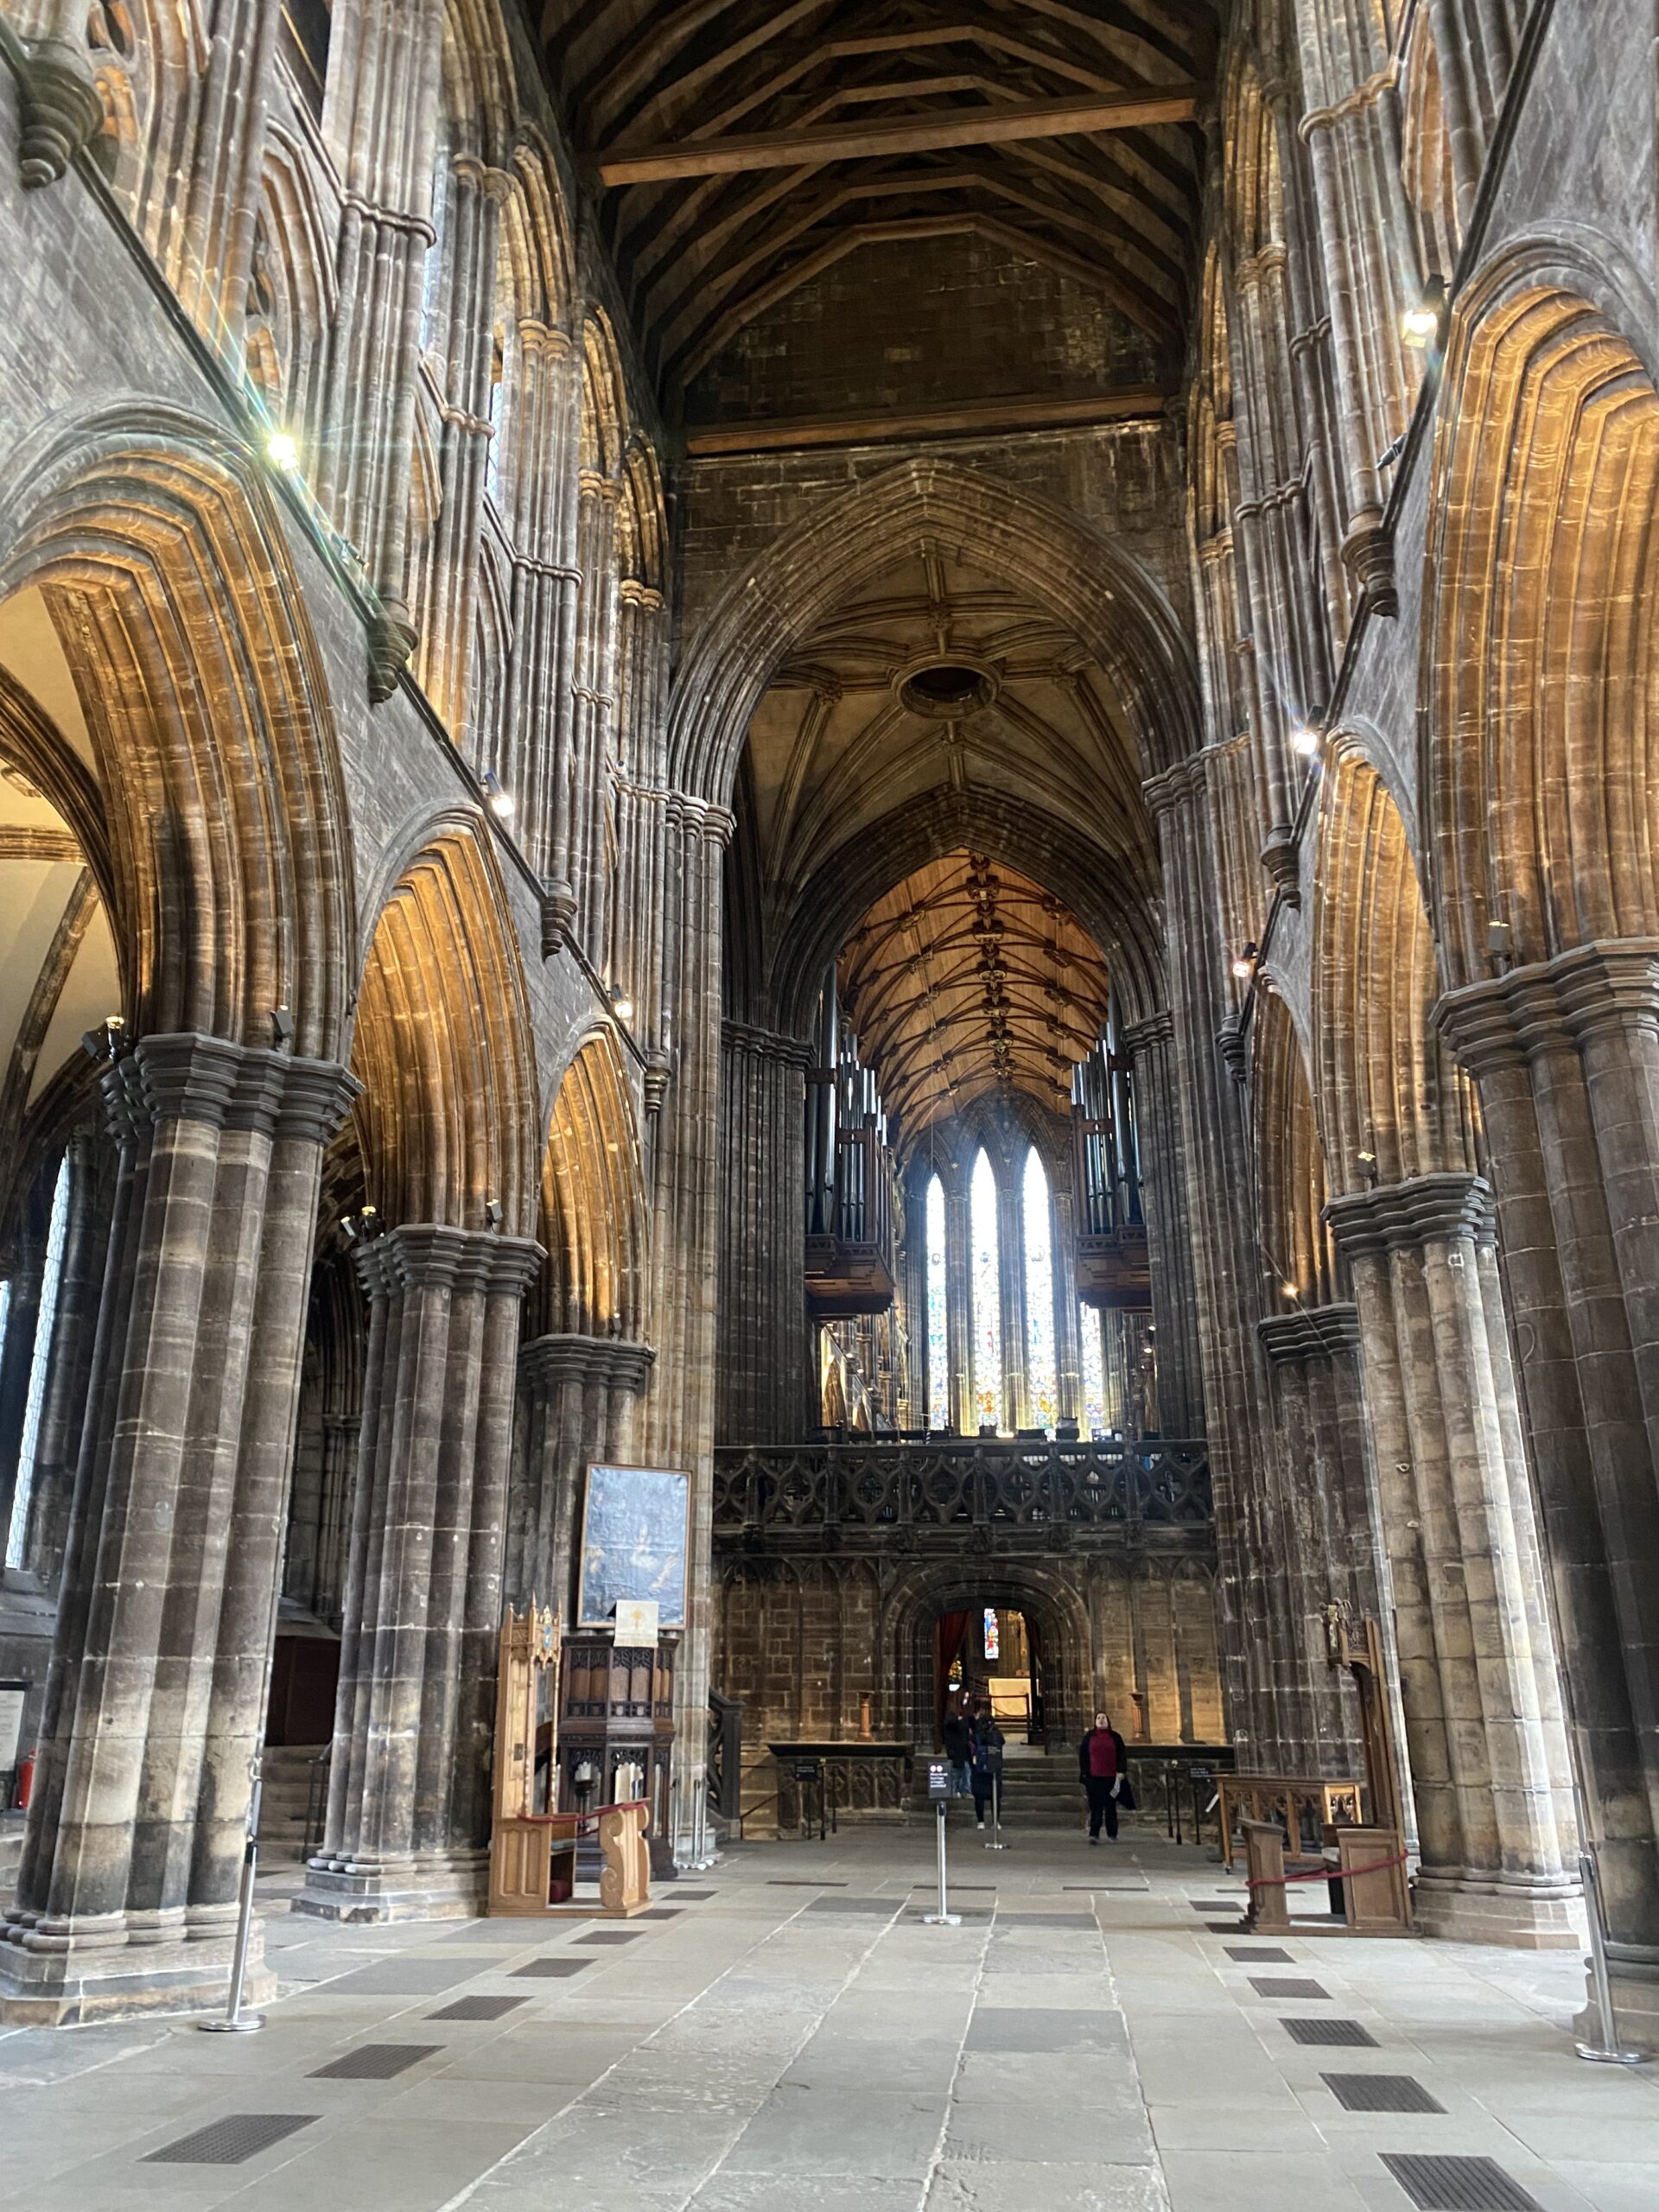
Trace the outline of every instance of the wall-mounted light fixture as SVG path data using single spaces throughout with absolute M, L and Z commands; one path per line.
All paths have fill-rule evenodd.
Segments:
M 619 1021 L 626 1024 L 632 1020 L 634 1010 L 632 1001 L 622 985 L 613 983 L 610 988 L 611 1011 Z
M 502 821 L 510 820 L 514 811 L 514 802 L 493 770 L 486 768 L 482 772 L 480 781 L 490 810 Z
M 272 466 L 281 472 L 294 471 L 299 465 L 300 449 L 296 440 L 289 433 L 281 429 L 273 429 L 266 440 L 266 455 Z
M 1312 759 L 1319 753 L 1321 743 L 1321 734 L 1316 728 L 1306 725 L 1299 725 L 1290 733 L 1290 743 L 1294 753 L 1305 759 Z
M 1402 336 L 1407 346 L 1424 350 L 1436 345 L 1446 302 L 1445 278 L 1434 274 L 1427 280 L 1419 300 L 1404 313 L 1402 319 Z
M 1257 946 L 1253 939 L 1247 943 L 1231 962 L 1231 973 L 1236 979 L 1247 982 L 1253 978 Z

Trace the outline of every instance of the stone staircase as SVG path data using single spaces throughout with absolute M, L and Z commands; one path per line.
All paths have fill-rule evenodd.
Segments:
M 268 1867 L 299 1860 L 302 1855 L 307 1812 L 314 1765 L 328 1747 L 320 1745 L 268 1747 L 264 1755 L 260 1820 L 257 1838 L 262 1859 Z
M 1081 1829 L 1086 1822 L 1086 1802 L 1077 1775 L 1077 1754 L 1071 1746 L 1063 1746 L 1048 1754 L 1022 1751 L 1005 1757 L 1001 1782 L 1001 1818 L 1007 1827 Z

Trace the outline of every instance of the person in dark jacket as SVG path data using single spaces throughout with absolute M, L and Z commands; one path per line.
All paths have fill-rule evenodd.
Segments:
M 947 1712 L 942 1729 L 944 1752 L 951 1767 L 953 1787 L 957 1794 L 966 1794 L 970 1787 L 970 1766 L 972 1753 L 972 1732 L 964 1711 L 954 1702 Z
M 1109 1714 L 1096 1713 L 1092 1729 L 1084 1735 L 1079 1747 L 1080 1777 L 1086 1792 L 1090 1814 L 1089 1842 L 1097 1846 L 1103 1821 L 1109 1841 L 1117 1840 L 1118 1812 L 1122 1792 L 1127 1785 L 1127 1750 L 1122 1738 L 1111 1726 Z
M 976 1823 L 981 1829 L 985 1826 L 987 1808 L 991 1803 L 994 1786 L 999 1786 L 1005 1741 L 989 1704 L 981 1704 L 972 1723 L 971 1780 Z

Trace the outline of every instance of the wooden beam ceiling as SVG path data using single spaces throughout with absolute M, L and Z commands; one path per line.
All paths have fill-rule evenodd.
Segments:
M 548 73 L 605 191 L 600 219 L 671 419 L 683 412 L 687 390 L 748 325 L 861 246 L 974 233 L 1089 286 L 1153 339 L 1144 369 L 1164 376 L 1178 357 L 1192 291 L 1203 157 L 1198 129 L 1216 65 L 1218 0 L 544 0 L 542 16 Z
M 625 149 L 600 156 L 597 172 L 607 187 L 811 165 L 1119 130 L 1195 121 L 1211 88 L 1194 84 L 1152 93 L 1134 93 L 904 116 L 778 134 L 747 134 L 719 140 L 690 140 L 677 145 Z

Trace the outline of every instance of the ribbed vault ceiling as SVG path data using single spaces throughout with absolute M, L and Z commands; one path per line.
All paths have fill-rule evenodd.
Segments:
M 1217 23 L 1211 0 L 546 0 L 541 21 L 549 67 L 603 188 L 602 221 L 671 410 L 690 380 L 747 321 L 845 254 L 880 240 L 976 232 L 1093 286 L 1155 340 L 1174 346 L 1185 320 L 1199 187 L 1200 137 L 1190 116 L 1213 66 Z M 683 174 L 715 158 L 727 164 L 714 174 Z
M 874 1071 L 886 1107 L 908 1134 L 959 1112 L 988 1090 L 1017 1088 L 1062 1114 L 1069 1103 L 1071 1068 L 1091 1049 L 1107 1016 L 1108 975 L 1098 949 L 1061 901 L 1019 874 L 980 855 L 956 851 L 915 871 L 874 906 L 847 942 L 838 967 L 842 996 L 859 1039 L 861 1058 Z

